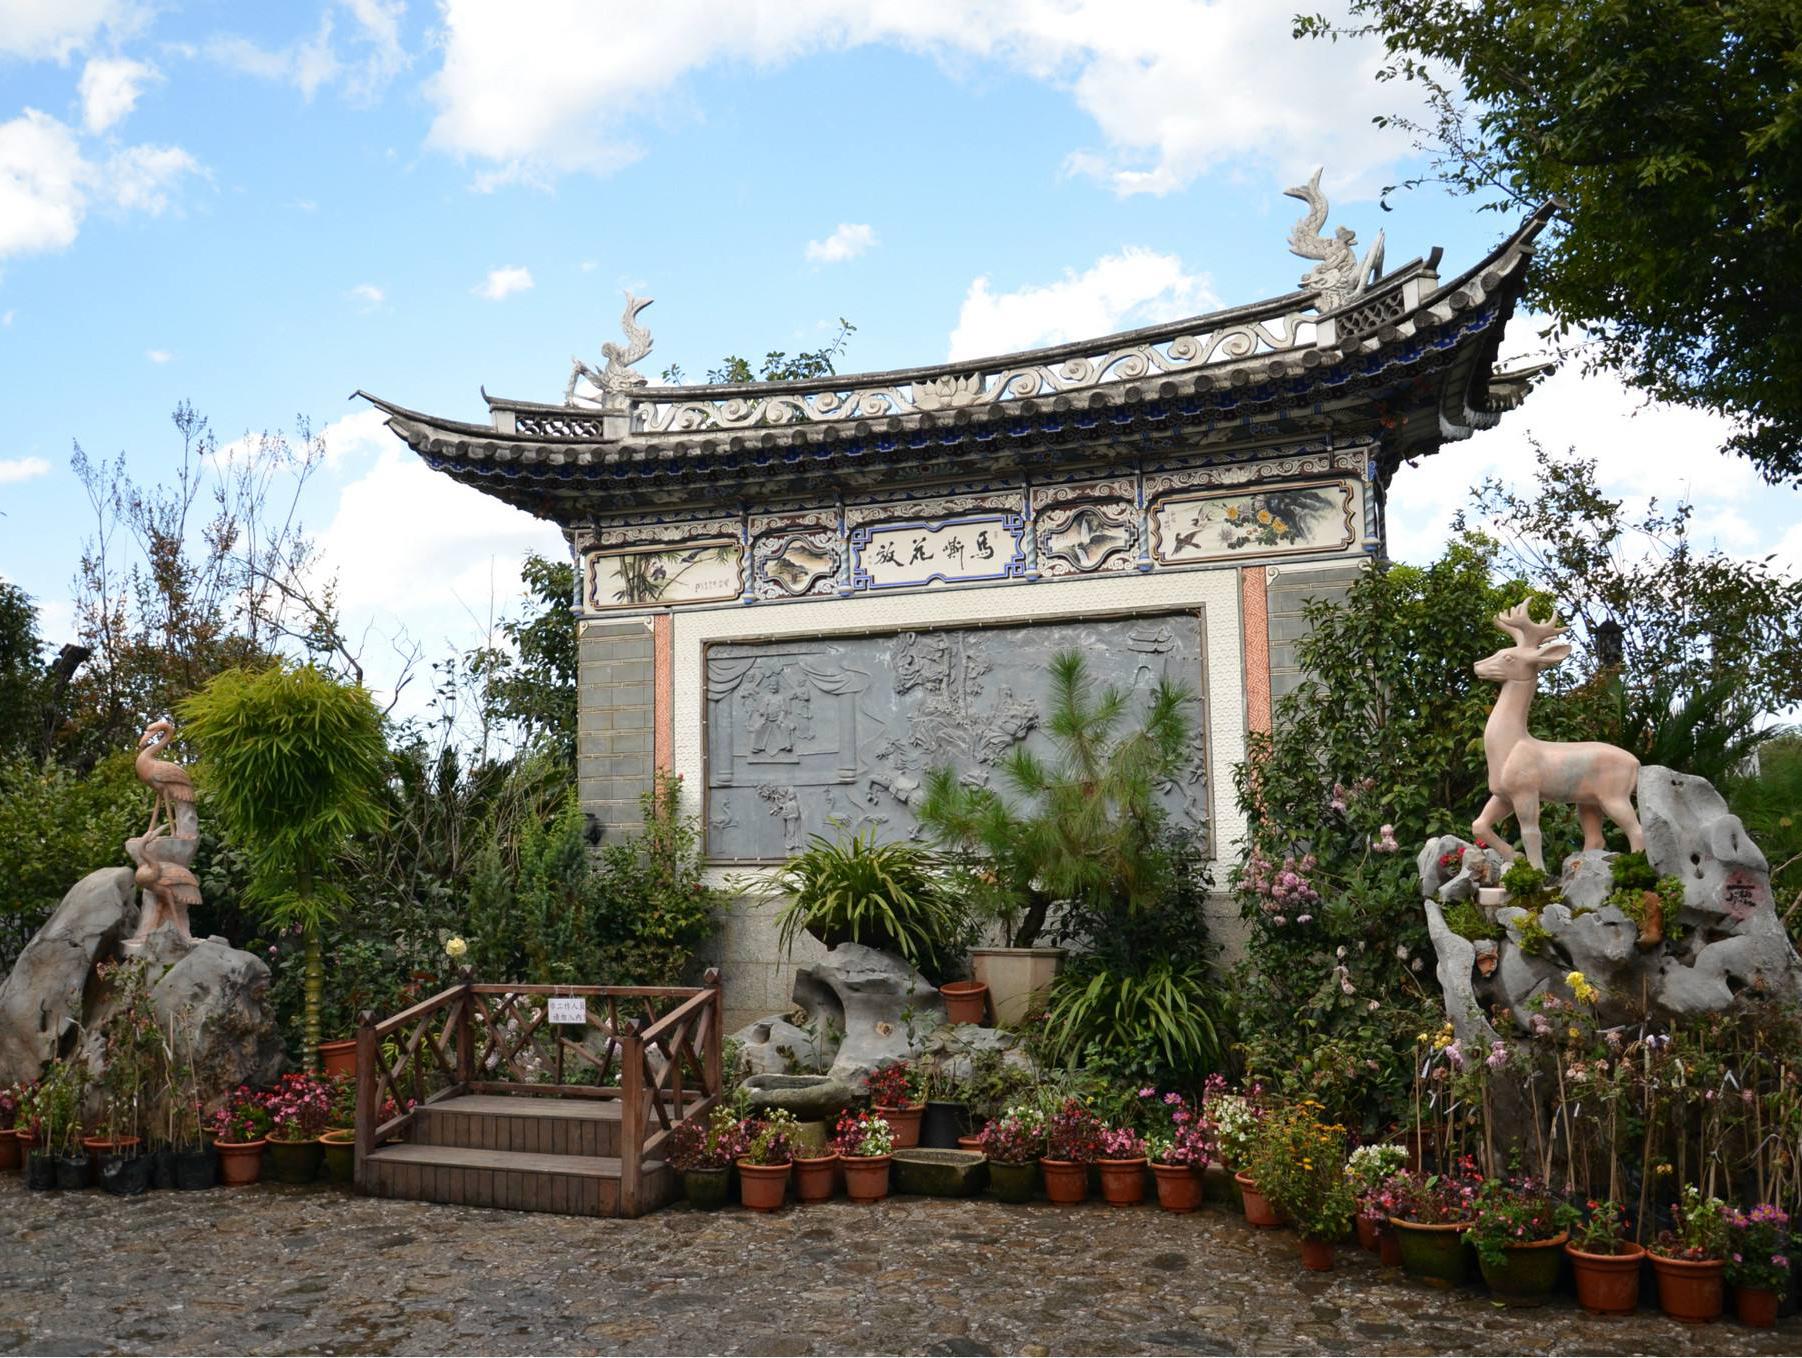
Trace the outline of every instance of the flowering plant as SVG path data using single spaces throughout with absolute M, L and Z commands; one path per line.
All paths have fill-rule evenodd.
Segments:
M 232 1144 L 242 1144 L 263 1140 L 268 1134 L 272 1125 L 271 1115 L 262 1098 L 242 1084 L 228 1096 L 224 1105 L 213 1114 L 207 1125 L 216 1141 Z
M 328 1127 L 335 1092 L 329 1079 L 302 1073 L 289 1073 L 281 1077 L 276 1087 L 262 1097 L 272 1125 L 267 1133 L 270 1139 L 286 1142 L 314 1140 Z
M 1209 1077 L 1204 1098 L 1203 1110 L 1214 1130 L 1214 1140 L 1228 1169 L 1240 1169 L 1247 1163 L 1256 1138 L 1261 1109 L 1252 1095 L 1229 1093 L 1224 1078 L 1214 1075 Z
M 1750 1212 L 1728 1211 L 1725 1218 L 1729 1242 L 1725 1273 L 1726 1279 L 1741 1288 L 1769 1290 L 1781 1294 L 1788 1290 L 1791 1268 L 1788 1252 L 1790 1242 L 1788 1213 L 1775 1206 L 1766 1204 L 1754 1207 Z
M 1478 1180 L 1470 1174 L 1440 1174 L 1423 1176 L 1413 1171 L 1402 1170 L 1389 1178 L 1367 1201 L 1367 1214 L 1374 1217 L 1395 1219 L 1416 1224 L 1467 1224 L 1473 1217 Z
M 695 1120 L 685 1120 L 672 1128 L 665 1160 L 678 1172 L 725 1169 L 747 1150 L 747 1141 L 742 1124 L 728 1109 L 718 1108 L 705 1125 Z
M 1049 1120 L 1043 1159 L 1088 1164 L 1094 1162 L 1100 1155 L 1105 1127 L 1102 1121 L 1077 1098 L 1067 1098 L 1063 1105 Z
M 1377 1192 L 1389 1178 L 1405 1168 L 1407 1161 L 1407 1152 L 1403 1147 L 1389 1143 L 1373 1143 L 1361 1146 L 1352 1151 L 1345 1168 L 1346 1178 L 1352 1190 L 1361 1203 Z
M 785 1109 L 772 1109 L 759 1118 L 747 1120 L 743 1128 L 748 1139 L 741 1157 L 750 1164 L 762 1166 L 786 1165 L 792 1162 L 794 1147 L 799 1131 L 799 1125 L 793 1114 Z
M 1304 1240 L 1335 1241 L 1345 1235 L 1357 1206 L 1346 1177 L 1345 1132 L 1343 1126 L 1319 1122 L 1317 1102 L 1305 1101 L 1270 1112 L 1260 1122 L 1245 1169 L 1274 1210 L 1290 1220 Z
M 1133 1160 L 1146 1156 L 1146 1140 L 1134 1128 L 1123 1126 L 1105 1130 L 1101 1135 L 1100 1158 L 1106 1160 Z
M 1573 1227 L 1573 1244 L 1584 1253 L 1607 1255 L 1619 1254 L 1628 1234 L 1623 1205 L 1611 1199 L 1602 1201 L 1588 1200 L 1587 1205 L 1589 1215 L 1585 1222 Z
M 21 1103 L 21 1086 L 17 1084 L 0 1087 L 0 1128 L 9 1129 L 13 1127 L 19 1114 Z
M 1014 1106 L 1006 1110 L 1002 1116 L 986 1125 L 980 1134 L 980 1142 L 985 1155 L 993 1162 L 1012 1165 L 1029 1164 L 1045 1154 L 1046 1130 L 1044 1115 L 1038 1108 L 1029 1106 Z
M 867 1090 L 872 1106 L 891 1108 L 911 1108 L 918 1102 L 918 1079 L 912 1065 L 903 1059 L 882 1066 L 868 1075 Z
M 841 1115 L 836 1128 L 834 1144 L 839 1154 L 849 1157 L 864 1158 L 886 1156 L 893 1151 L 893 1135 L 889 1122 L 877 1114 L 867 1111 L 847 1112 Z
M 1673 1228 L 1660 1233 L 1651 1247 L 1652 1252 L 1667 1258 L 1695 1261 L 1723 1260 L 1727 1257 L 1729 1240 L 1726 1204 L 1717 1197 L 1703 1198 L 1696 1185 L 1686 1185 L 1682 1191 L 1681 1202 L 1672 1205 Z
M 325 1124 L 328 1131 L 343 1131 L 353 1129 L 355 1125 L 356 1103 L 356 1081 L 350 1074 L 328 1077 L 331 1085 L 331 1099 Z
M 1581 1218 L 1575 1208 L 1555 1197 L 1545 1186 L 1529 1178 L 1514 1181 L 1486 1180 L 1474 1197 L 1472 1224 L 1463 1234 L 1464 1241 L 1476 1249 L 1480 1259 L 1492 1269 L 1505 1264 L 1507 1248 L 1553 1240 Z

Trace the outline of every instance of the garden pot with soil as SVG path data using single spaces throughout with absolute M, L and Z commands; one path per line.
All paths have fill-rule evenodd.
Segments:
M 1304 1268 L 1313 1271 L 1331 1271 L 1334 1266 L 1334 1245 L 1330 1241 L 1302 1238 L 1299 1242 L 1301 1261 Z
M 970 1135 L 960 1135 L 956 1140 L 955 1149 L 984 1153 L 984 1142 L 979 1133 Z
M 201 1191 L 213 1188 L 218 1178 L 218 1161 L 214 1151 L 210 1147 L 202 1146 L 197 1148 L 175 1150 L 173 1154 L 173 1187 L 178 1191 Z
M 213 1146 L 217 1153 L 219 1181 L 227 1186 L 238 1186 L 256 1183 L 261 1179 L 263 1155 L 267 1140 L 260 1138 L 253 1141 L 240 1143 L 216 1141 Z
M 1234 1174 L 1234 1180 L 1240 1191 L 1245 1219 L 1251 1226 L 1263 1229 L 1277 1228 L 1283 1224 L 1280 1216 L 1258 1189 L 1254 1180 L 1242 1172 Z
M 343 1075 L 354 1076 L 357 1072 L 357 1040 L 353 1038 L 318 1043 L 318 1049 L 320 1063 L 320 1073 L 328 1077 Z
M 67 1192 L 89 1188 L 93 1162 L 87 1154 L 74 1155 L 61 1155 L 56 1158 L 56 1187 Z
M 1164 1210 L 1176 1213 L 1189 1213 L 1200 1209 L 1203 1199 L 1203 1185 L 1201 1175 L 1196 1167 L 1187 1165 L 1168 1165 L 1153 1163 L 1152 1168 L 1159 1206 Z
M 971 1131 L 970 1109 L 965 1103 L 945 1100 L 930 1100 L 925 1104 L 918 1144 L 921 1148 L 936 1149 L 960 1149 L 959 1141 Z
M 713 1168 L 696 1168 L 683 1171 L 682 1176 L 685 1198 L 689 1205 L 702 1210 L 713 1210 L 722 1206 L 726 1200 L 728 1191 L 729 1169 L 725 1167 Z
M 1566 1244 L 1565 1251 L 1572 1262 L 1577 1298 L 1583 1308 L 1596 1314 L 1630 1314 L 1636 1310 L 1640 1291 L 1641 1267 L 1646 1253 L 1642 1245 L 1622 1241 L 1621 1252 L 1614 1254 L 1597 1254 L 1579 1250 L 1572 1244 Z
M 1360 1212 L 1354 1218 L 1355 1235 L 1359 1246 L 1367 1252 L 1376 1253 L 1380 1252 L 1380 1234 L 1378 1224 Z
M 1406 1273 L 1434 1285 L 1447 1287 L 1461 1285 L 1469 1279 L 1469 1251 L 1461 1236 L 1473 1225 L 1469 1221 L 1432 1224 L 1411 1222 L 1390 1216 L 1389 1223 L 1396 1235 L 1401 1265 Z
M 1089 1167 L 1083 1162 L 1042 1158 L 1038 1161 L 1046 1198 L 1055 1205 L 1072 1205 L 1084 1202 L 1088 1194 Z
M 276 1182 L 290 1185 L 310 1184 L 318 1178 L 323 1156 L 322 1149 L 317 1139 L 299 1140 L 282 1140 L 271 1137 L 267 1141 L 270 1177 Z
M 841 1155 L 840 1160 L 842 1166 L 847 1197 L 856 1202 L 870 1202 L 887 1198 L 889 1190 L 891 1155 L 869 1156 Z
M 760 1165 L 741 1158 L 737 1163 L 740 1186 L 740 1199 L 743 1206 L 755 1211 L 774 1212 L 783 1206 L 791 1173 L 791 1164 Z
M 355 1132 L 346 1130 L 324 1132 L 318 1139 L 325 1177 L 329 1182 L 342 1184 L 351 1182 L 354 1176 L 355 1150 Z
M 1741 1323 L 1751 1328 L 1772 1328 L 1776 1325 L 1780 1293 L 1770 1289 L 1744 1287 L 1736 1285 L 1734 1289 L 1734 1298 L 1736 1314 Z
M 175 1163 L 175 1153 L 172 1147 L 165 1145 L 148 1152 L 146 1157 L 150 1163 L 150 1187 L 159 1190 L 170 1190 L 174 1189 Z
M 1563 1258 L 1563 1248 L 1568 1240 L 1568 1232 L 1561 1232 L 1553 1238 L 1503 1247 L 1503 1261 L 1494 1265 L 1479 1257 L 1479 1266 L 1484 1281 L 1492 1293 L 1510 1305 L 1527 1306 L 1542 1304 L 1557 1285 Z
M 939 987 L 939 992 L 944 1003 L 948 1023 L 956 1025 L 981 1025 L 985 1018 L 988 987 L 978 981 L 952 981 Z
M 1657 1283 L 1661 1309 L 1665 1314 L 1685 1323 L 1700 1324 L 1718 1319 L 1724 1308 L 1724 1263 L 1720 1260 L 1690 1260 L 1667 1257 L 1653 1252 L 1650 1256 Z
M 1026 1203 L 1031 1201 L 1036 1191 L 1039 1172 L 1038 1166 L 1033 1162 L 1007 1163 L 990 1160 L 989 1165 L 989 1195 L 1000 1201 L 1011 1203 Z
M 24 1166 L 24 1185 L 28 1190 L 39 1191 L 56 1190 L 58 1181 L 56 1156 L 48 1152 L 33 1150 L 26 1155 Z
M 100 1185 L 103 1190 L 116 1196 L 141 1196 L 149 1190 L 152 1170 L 152 1159 L 149 1155 L 121 1153 L 113 1153 L 102 1162 L 100 1170 Z
M 874 1105 L 871 1111 L 888 1122 L 892 1136 L 894 1149 L 912 1148 L 921 1145 L 921 1127 L 927 1105 L 923 1104 L 900 1106 Z
M 23 1150 L 20 1143 L 18 1132 L 14 1129 L 0 1130 L 0 1172 L 17 1172 L 21 1170 L 23 1162 Z
M 803 1202 L 818 1202 L 830 1200 L 836 1191 L 839 1168 L 839 1158 L 837 1152 L 830 1152 L 822 1156 L 804 1156 L 797 1154 L 793 1161 L 793 1181 L 797 1200 Z
M 103 1136 L 83 1137 L 81 1143 L 90 1163 L 90 1186 L 98 1186 L 104 1167 L 116 1157 L 136 1156 L 141 1146 L 141 1139 L 137 1137 L 110 1138 Z
M 1114 1160 L 1105 1158 L 1099 1161 L 1102 1196 L 1109 1205 L 1118 1206 L 1138 1205 L 1144 1201 L 1146 1158 L 1142 1157 Z

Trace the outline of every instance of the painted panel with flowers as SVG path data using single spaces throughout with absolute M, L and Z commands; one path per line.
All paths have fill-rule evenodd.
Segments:
M 1353 483 L 1341 480 L 1297 485 L 1174 496 L 1158 501 L 1151 514 L 1153 556 L 1163 564 L 1185 564 L 1242 556 L 1343 551 L 1359 542 L 1359 491 Z

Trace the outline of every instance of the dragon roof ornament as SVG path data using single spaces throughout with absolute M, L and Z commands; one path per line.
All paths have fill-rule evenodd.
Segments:
M 632 366 L 649 355 L 652 349 L 652 336 L 648 329 L 637 323 L 638 314 L 653 303 L 653 298 L 638 298 L 628 290 L 621 325 L 627 343 L 624 348 L 611 342 L 602 343 L 602 353 L 606 361 L 605 367 L 599 371 L 578 358 L 572 359 L 572 370 L 564 395 L 564 405 L 578 405 L 577 384 L 585 379 L 600 395 L 599 404 L 604 405 L 634 388 L 647 385 L 647 378 Z M 588 404 L 596 404 L 595 400 L 585 394 L 580 400 Z
M 1308 183 L 1283 190 L 1285 195 L 1305 201 L 1309 209 L 1290 231 L 1289 250 L 1301 258 L 1321 261 L 1301 278 L 1300 288 L 1318 293 L 1317 308 L 1321 313 L 1336 310 L 1361 295 L 1382 274 L 1384 255 L 1384 235 L 1381 231 L 1360 265 L 1355 253 L 1356 233 L 1344 226 L 1338 226 L 1330 239 L 1320 234 L 1328 219 L 1328 201 L 1319 186 L 1323 167 L 1316 167 Z

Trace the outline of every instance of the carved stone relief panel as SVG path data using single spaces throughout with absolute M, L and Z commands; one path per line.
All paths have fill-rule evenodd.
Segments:
M 1128 570 L 1134 565 L 1139 539 L 1139 514 L 1132 502 L 1115 500 L 1064 505 L 1041 512 L 1036 521 L 1039 570 L 1043 576 L 1056 577 Z
M 790 515 L 752 515 L 750 520 L 751 548 L 750 590 L 759 599 L 788 599 L 835 594 L 846 555 L 834 514 L 815 512 Z
M 870 830 L 885 838 L 917 835 L 913 809 L 929 772 L 948 765 L 967 781 L 1011 795 L 998 765 L 1019 742 L 1047 755 L 1052 747 L 1041 729 L 1051 702 L 1050 660 L 1060 651 L 1076 650 L 1087 658 L 1094 681 L 1130 689 L 1137 711 L 1161 678 L 1183 685 L 1200 700 L 1203 686 L 1202 618 L 1194 611 L 1158 615 L 712 645 L 705 652 L 706 848 L 713 861 L 775 861 L 805 846 L 809 836 Z M 1198 701 L 1193 758 L 1161 794 L 1174 817 L 1199 829 L 1207 819 L 1205 733 Z

